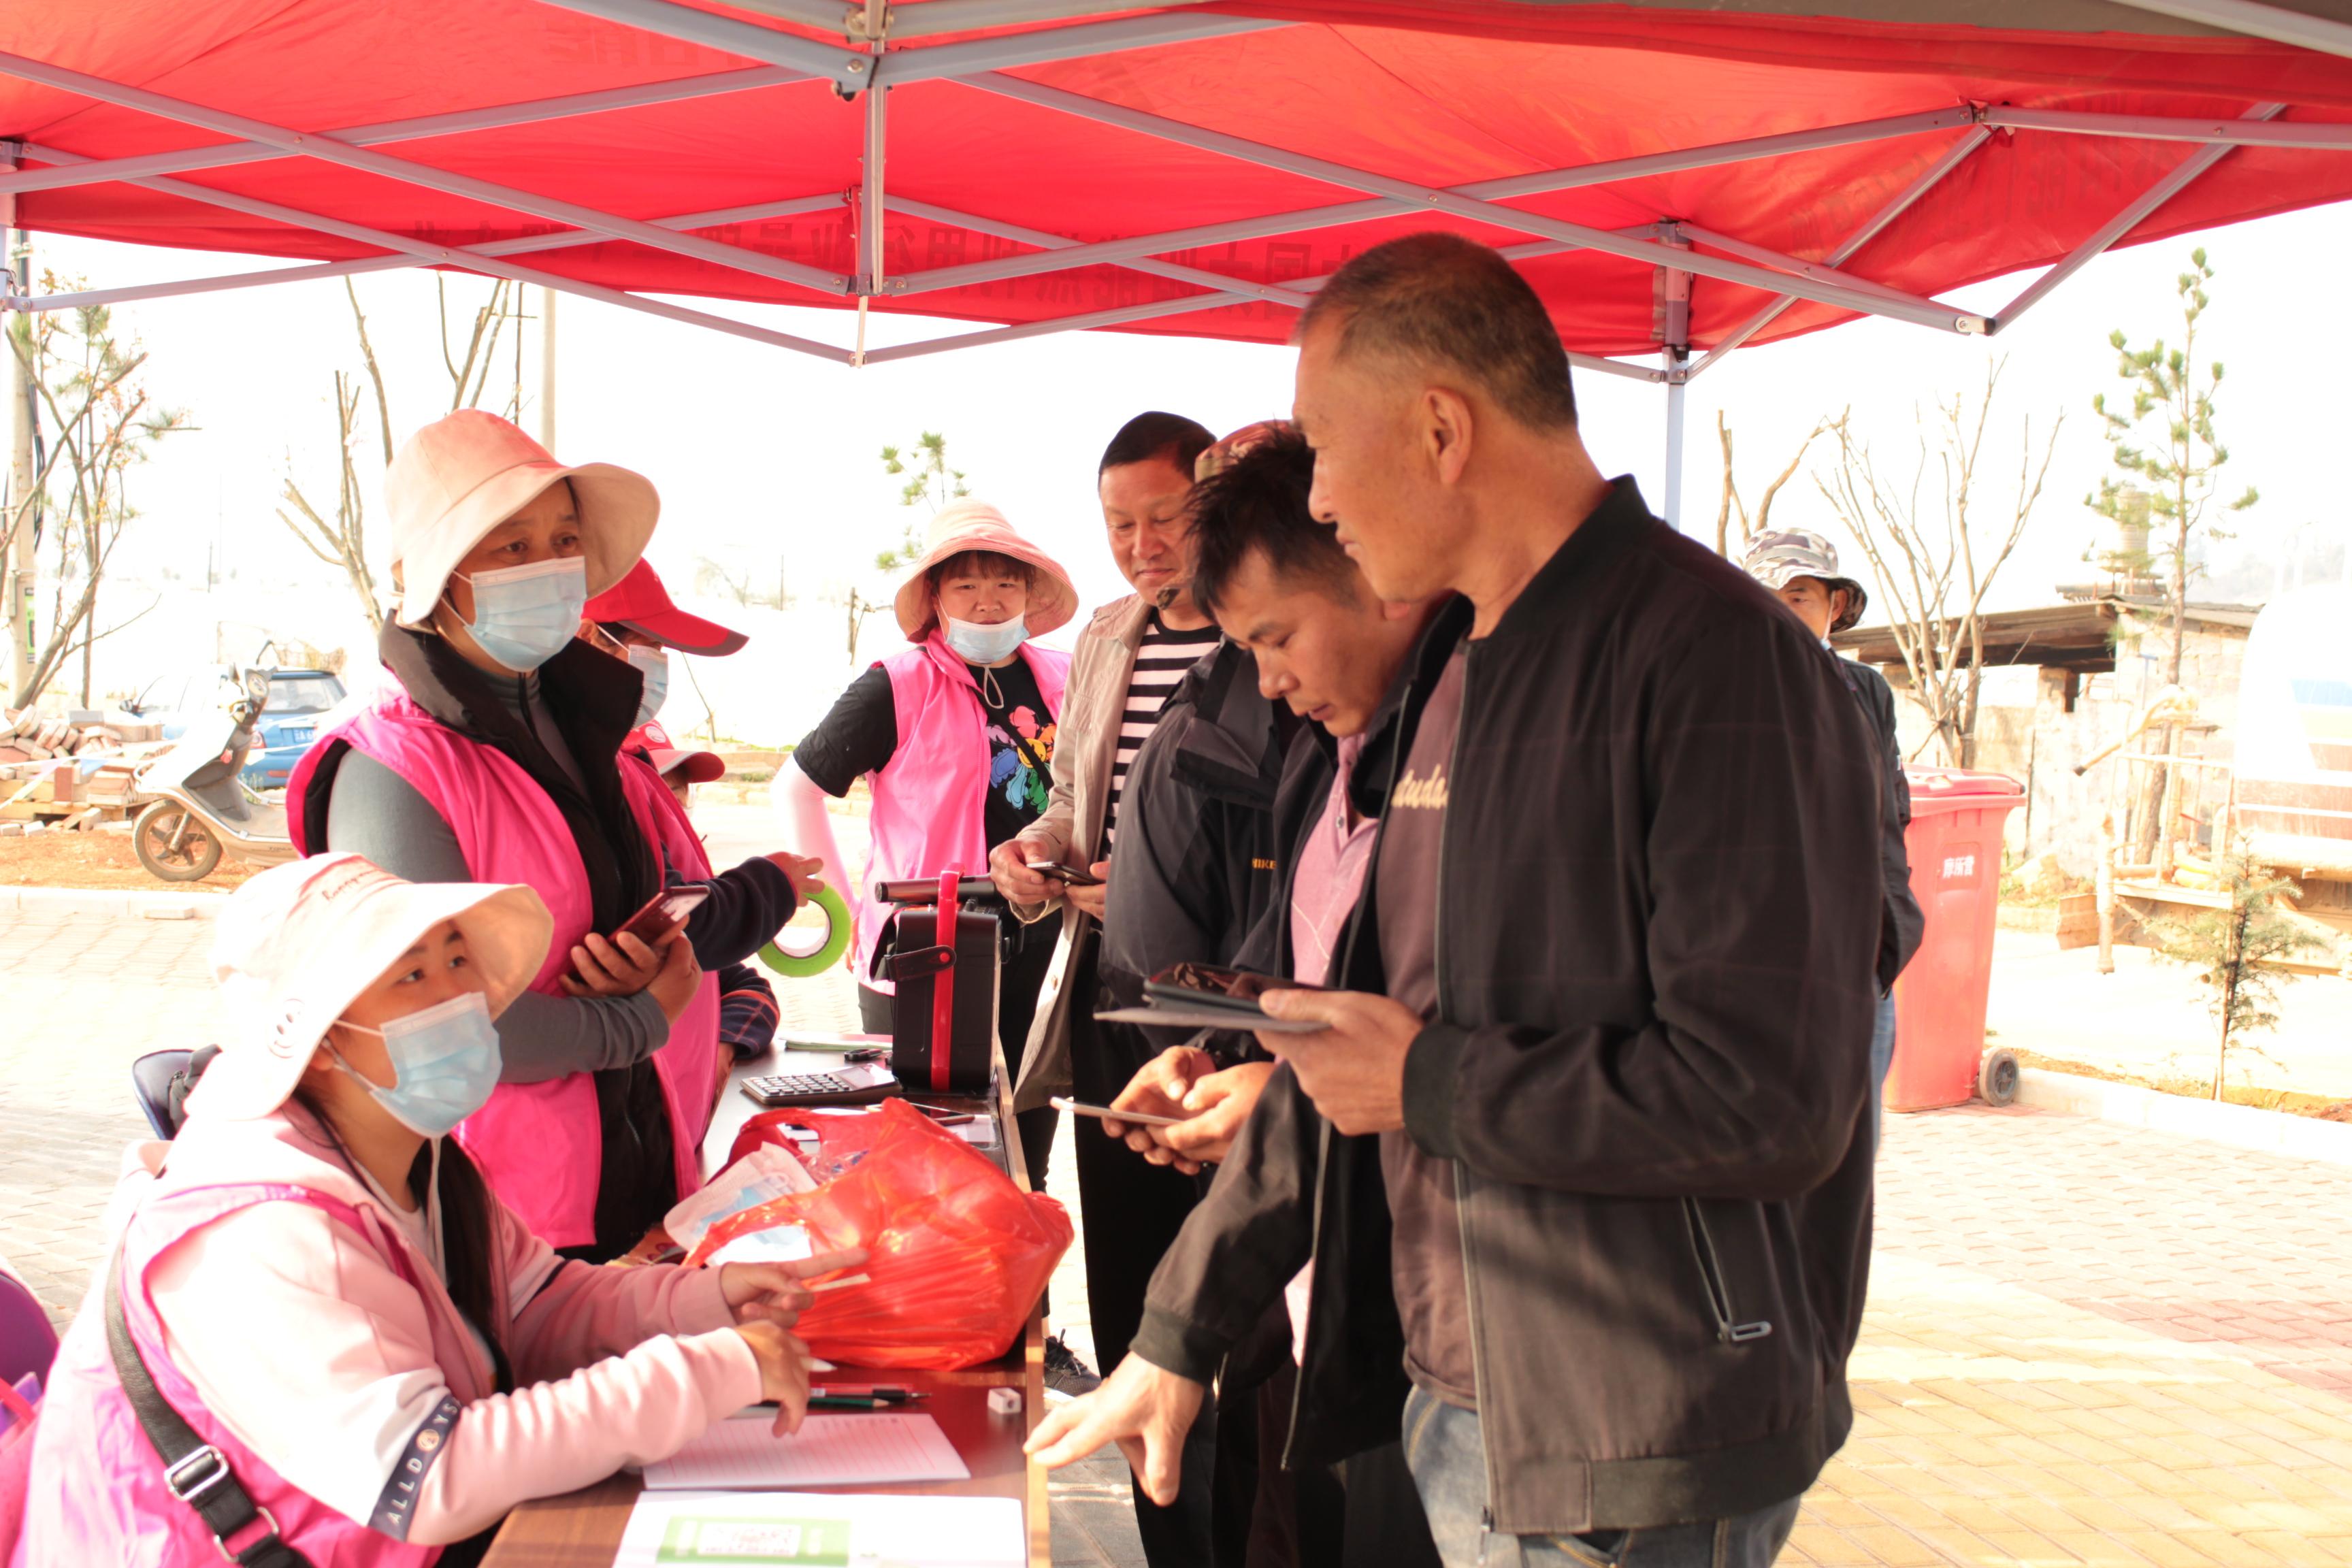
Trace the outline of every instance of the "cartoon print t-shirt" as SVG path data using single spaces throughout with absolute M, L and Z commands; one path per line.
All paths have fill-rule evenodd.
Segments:
M 1016 658 L 1012 664 L 994 670 L 966 665 L 979 691 L 991 758 L 983 830 L 990 848 L 1017 835 L 1042 814 L 1050 795 L 1055 727 L 1026 659 Z M 887 671 L 877 664 L 856 679 L 793 755 L 803 773 L 830 795 L 844 796 L 856 778 L 887 766 L 898 747 L 895 705 Z M 1017 735 L 1031 756 L 1013 742 Z
M 993 669 L 966 666 L 981 691 L 991 757 L 984 828 L 988 846 L 992 848 L 1017 835 L 1044 813 L 1051 790 L 1055 725 L 1027 661 L 1017 658 L 1010 665 Z

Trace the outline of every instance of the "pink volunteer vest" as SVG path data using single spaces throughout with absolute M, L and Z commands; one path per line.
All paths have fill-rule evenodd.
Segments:
M 101 1266 L 52 1366 L 37 1427 L 27 1517 L 13 1568 L 85 1568 L 100 1563 L 137 1568 L 200 1568 L 221 1562 L 213 1538 L 196 1512 L 168 1491 L 160 1458 L 142 1429 L 114 1369 L 104 1326 L 106 1268 Z M 440 1557 L 441 1548 L 411 1545 L 353 1521 L 284 1480 L 204 1406 L 194 1386 L 170 1363 L 146 1283 L 148 1269 L 171 1246 L 205 1225 L 257 1203 L 289 1200 L 315 1206 L 373 1247 L 412 1286 L 426 1290 L 404 1244 L 360 1209 L 296 1184 L 256 1184 L 194 1188 L 150 1195 L 125 1228 L 122 1272 L 126 1316 L 135 1343 L 158 1389 L 191 1427 L 222 1454 L 254 1502 L 275 1519 L 279 1535 L 318 1568 L 425 1568 Z M 450 1356 L 436 1333 L 450 1393 L 465 1404 L 489 1392 L 488 1372 L 474 1356 Z M 261 1538 L 251 1531 L 233 1542 L 241 1550 Z
M 868 872 L 853 891 L 856 922 L 856 972 L 861 983 L 884 991 L 893 989 L 887 979 L 872 976 L 869 964 L 889 910 L 870 900 L 870 886 L 877 879 L 931 879 L 950 868 L 984 876 L 987 864 L 984 811 L 991 763 L 984 713 L 968 668 L 935 631 L 925 642 L 880 662 L 892 684 L 898 744 L 889 763 L 874 774 Z M 1050 717 L 1058 722 L 1071 656 L 1025 642 L 1019 650 L 1035 679 Z
M 543 789 L 511 758 L 441 725 L 394 687 L 321 736 L 296 766 L 287 791 L 289 827 L 296 846 L 313 852 L 301 817 L 305 791 L 328 742 L 340 739 L 390 769 L 416 789 L 453 829 L 472 877 L 479 882 L 525 884 L 540 894 L 554 921 L 549 953 L 530 989 L 559 996 L 571 950 L 591 928 L 591 894 L 571 828 Z M 534 1084 L 500 1084 L 484 1108 L 459 1126 L 457 1135 L 499 1196 L 539 1237 L 557 1247 L 591 1244 L 603 1150 L 593 1075 L 583 1072 Z M 708 976 L 654 1059 L 671 1121 L 678 1193 L 689 1194 L 700 1185 L 699 1142 L 710 1121 L 718 1052 L 719 1003 L 715 980 Z M 648 841 L 682 852 L 667 792 L 647 766 L 623 764 L 620 772 L 630 807 Z

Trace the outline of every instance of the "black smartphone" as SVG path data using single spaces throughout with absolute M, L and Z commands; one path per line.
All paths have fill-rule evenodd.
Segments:
M 1240 1016 L 1265 1016 L 1259 1000 L 1267 991 L 1282 989 L 1325 990 L 1274 976 L 1188 961 L 1170 966 L 1149 977 L 1142 989 L 1148 1001 L 1231 1012 Z
M 1027 868 L 1046 877 L 1058 879 L 1070 886 L 1087 887 L 1102 885 L 1103 880 L 1087 870 L 1050 860 L 1026 862 Z

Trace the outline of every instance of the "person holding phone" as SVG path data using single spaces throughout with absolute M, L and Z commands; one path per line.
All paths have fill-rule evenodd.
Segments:
M 495 1193 L 537 1234 L 572 1255 L 600 1260 L 625 1254 L 700 1177 L 699 1144 L 712 1110 L 719 1001 L 693 951 L 677 932 L 650 944 L 618 929 L 664 886 L 658 848 L 668 795 L 648 769 L 622 767 L 618 749 L 635 721 L 645 683 L 637 669 L 577 640 L 585 605 L 635 567 L 659 518 L 658 496 L 644 477 L 605 464 L 564 467 L 508 420 L 466 409 L 420 429 L 397 453 L 384 481 L 395 601 L 377 647 L 391 683 L 323 730 L 289 780 L 289 832 L 303 854 L 352 850 L 413 881 L 500 881 L 533 887 L 554 919 L 554 943 L 541 971 L 499 1021 L 501 1083 L 457 1133 Z
M 809 1352 L 791 1331 L 816 1278 L 863 1263 L 859 1249 L 785 1264 L 604 1268 L 565 1260 L 493 1194 L 451 1131 L 499 1085 L 500 1016 L 545 968 L 553 921 L 541 897 L 527 887 L 406 882 L 351 854 L 332 854 L 264 870 L 232 896 L 219 919 L 213 960 L 233 1028 L 195 1087 L 177 1141 L 141 1144 L 115 1198 L 119 1240 L 50 1366 L 31 1456 L 22 1568 L 138 1563 L 185 1568 L 223 1560 L 380 1565 L 471 1562 L 507 1510 L 664 1458 L 750 1405 L 774 1401 L 776 1431 L 797 1430 L 809 1400 Z
M 839 864 L 824 799 L 843 796 L 861 775 L 868 779 L 873 795 L 869 862 L 851 891 L 857 929 L 852 956 L 864 1028 L 887 1035 L 894 1023 L 894 986 L 882 970 L 881 939 L 889 910 L 867 895 L 877 880 L 935 879 L 949 868 L 984 876 L 992 849 L 1015 840 L 1042 813 L 1055 784 L 1056 743 L 1070 657 L 1034 641 L 1070 621 L 1077 595 L 1066 572 L 984 501 L 951 502 L 929 523 L 923 552 L 897 593 L 893 608 L 909 647 L 871 666 L 851 684 L 781 769 L 772 794 L 783 835 L 800 853 Z M 999 981 L 999 1040 L 1008 1072 L 1019 1072 L 1041 986 L 1055 952 L 1053 928 L 1009 922 L 1013 941 Z M 1053 1137 L 1054 1111 L 1024 1112 L 1019 1125 L 1032 1189 L 1042 1190 Z
M 666 887 L 699 889 L 704 896 L 685 922 L 685 935 L 719 997 L 712 1092 L 721 1095 L 733 1063 L 767 1048 L 776 1016 L 772 990 L 746 962 L 783 928 L 801 903 L 822 887 L 822 862 L 782 851 L 753 856 L 724 872 L 715 870 L 687 808 L 688 774 L 703 770 L 714 779 L 724 766 L 712 753 L 678 752 L 656 721 L 668 690 L 670 654 L 728 658 L 744 648 L 747 636 L 677 607 L 651 563 L 641 559 L 618 584 L 587 602 L 580 633 L 583 640 L 636 668 L 644 680 L 635 725 L 621 748 L 621 767 L 648 769 L 663 786 L 654 796 L 656 837 Z

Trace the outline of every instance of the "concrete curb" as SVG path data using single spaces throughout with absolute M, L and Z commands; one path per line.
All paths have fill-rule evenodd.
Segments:
M 229 895 L 215 891 L 118 890 L 31 887 L 0 887 L 0 913 L 96 914 L 160 920 L 186 920 L 215 917 Z
M 2352 1167 L 2352 1123 L 2335 1122 L 2241 1105 L 2170 1095 L 2134 1086 L 2030 1068 L 2021 1068 L 2018 1104 L 2177 1133 L 2257 1152 Z

